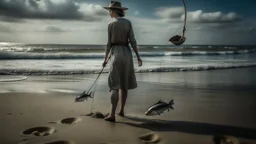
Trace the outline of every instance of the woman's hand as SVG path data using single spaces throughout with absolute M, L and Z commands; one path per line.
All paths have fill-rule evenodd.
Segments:
M 104 57 L 104 61 L 102 65 L 104 68 L 106 65 L 108 60 L 106 59 L 108 59 L 106 54 Z
M 139 67 L 142 66 L 142 59 L 139 57 L 137 58 Z
M 107 63 L 105 59 L 102 65 L 104 67 L 105 67 Z

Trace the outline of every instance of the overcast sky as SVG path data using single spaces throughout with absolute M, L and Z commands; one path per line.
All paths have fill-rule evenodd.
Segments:
M 110 0 L 0 0 L 0 41 L 5 42 L 35 43 L 68 44 L 106 44 L 107 40 L 107 26 L 111 19 L 106 11 L 101 7 L 109 4 Z M 187 40 L 185 44 L 232 44 L 236 45 L 243 44 L 256 44 L 256 12 L 254 9 L 256 2 L 255 0 L 185 0 L 187 5 L 188 13 L 186 36 Z M 121 0 L 122 4 L 130 9 L 126 13 L 126 18 L 132 22 L 135 34 L 138 44 L 145 44 L 162 45 L 166 44 L 171 36 L 180 35 L 182 31 L 184 16 L 184 9 L 181 0 Z

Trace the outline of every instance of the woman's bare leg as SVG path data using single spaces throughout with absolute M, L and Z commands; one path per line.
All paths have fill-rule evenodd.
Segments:
M 105 120 L 110 121 L 115 121 L 115 113 L 119 98 L 118 91 L 119 90 L 112 90 L 111 93 L 111 104 L 112 104 L 111 108 L 111 112 L 108 117 L 105 118 Z
M 126 103 L 128 92 L 128 90 L 121 89 L 121 108 L 119 114 L 120 116 L 124 116 L 124 108 Z

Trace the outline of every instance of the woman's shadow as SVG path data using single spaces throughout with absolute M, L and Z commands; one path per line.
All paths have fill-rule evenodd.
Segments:
M 178 121 L 171 121 L 154 119 L 142 118 L 130 116 L 125 116 L 124 121 L 120 121 L 119 123 L 126 124 L 130 126 L 132 126 L 140 128 L 148 129 L 152 131 L 166 131 L 181 132 L 193 134 L 210 135 L 228 135 L 236 137 L 244 138 L 249 139 L 256 139 L 256 129 L 250 128 L 246 128 L 233 126 L 214 124 L 198 122 Z

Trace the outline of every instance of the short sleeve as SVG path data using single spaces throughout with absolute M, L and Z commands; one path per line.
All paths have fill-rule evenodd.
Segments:
M 136 48 L 137 46 L 137 44 L 134 34 L 132 23 L 130 21 L 130 25 L 129 36 L 130 43 L 133 48 Z
M 111 24 L 112 23 L 108 24 L 108 41 L 106 47 L 106 51 L 110 51 L 111 47 Z

